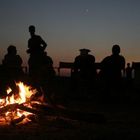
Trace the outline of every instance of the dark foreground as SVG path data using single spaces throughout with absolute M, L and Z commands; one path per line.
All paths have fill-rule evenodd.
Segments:
M 11 126 L 13 125 L 0 126 L 0 139 L 25 140 L 32 140 L 30 139 L 39 140 L 69 140 L 73 139 L 80 140 L 105 140 L 103 139 L 112 140 L 140 140 L 140 102 L 139 104 L 140 94 L 139 96 L 140 91 L 139 89 L 135 90 L 127 90 L 123 91 L 123 95 L 114 91 L 116 93 L 113 97 L 109 98 L 103 95 L 102 92 L 106 93 L 105 91 L 97 89 L 93 89 L 89 91 L 84 89 L 75 91 L 70 88 L 68 79 L 59 79 L 59 84 L 56 85 L 53 91 L 54 92 L 53 99 L 56 104 L 62 105 L 69 109 L 77 111 L 81 111 L 88 114 L 93 112 L 98 114 L 99 113 L 103 114 L 106 118 L 106 122 L 100 122 L 84 120 L 84 121 L 77 119 L 76 120 L 65 117 L 58 115 L 49 116 L 49 115 L 40 116 L 37 120 L 24 125 Z

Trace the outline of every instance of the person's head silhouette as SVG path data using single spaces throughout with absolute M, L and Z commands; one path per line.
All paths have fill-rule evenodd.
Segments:
M 17 51 L 15 46 L 11 45 L 7 48 L 8 54 L 16 55 Z
M 89 55 L 87 54 L 91 51 L 88 49 L 84 49 L 86 48 L 78 50 L 80 51 L 80 55 Z
M 35 33 L 35 26 L 34 25 L 30 25 L 29 27 L 29 31 L 31 35 L 34 35 Z
M 112 54 L 115 55 L 119 55 L 120 51 L 120 46 L 118 45 L 113 45 L 112 50 Z
M 130 67 L 130 63 L 127 63 L 127 67 Z

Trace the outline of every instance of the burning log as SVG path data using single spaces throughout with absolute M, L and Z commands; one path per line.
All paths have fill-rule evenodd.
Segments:
M 54 116 L 54 115 L 64 117 L 75 120 L 83 121 L 87 122 L 104 123 L 106 122 L 106 119 L 103 114 L 99 113 L 90 113 L 78 111 L 68 109 L 64 108 L 61 108 L 56 106 L 52 106 L 40 104 L 32 104 L 32 107 L 34 108 L 30 108 L 22 104 L 18 106 L 18 109 L 28 112 L 38 115 L 45 116 L 43 115 L 47 115 Z
M 0 109 L 0 114 L 7 113 L 5 112 L 16 110 L 18 106 L 18 104 L 16 103 L 12 104 L 9 104 L 1 108 Z
M 24 104 L 20 104 L 14 103 L 16 104 L 10 104 L 5 106 L 1 108 L 0 109 L 0 114 L 2 114 L 9 111 L 13 111 L 17 109 L 18 109 L 34 114 L 40 116 L 38 115 L 42 116 L 46 115 L 55 116 L 53 115 L 64 117 L 75 120 L 83 121 L 88 122 L 102 123 L 106 122 L 106 120 L 103 114 L 99 113 L 91 113 L 83 112 L 72 110 L 67 109 L 65 108 L 61 108 L 56 106 L 52 106 L 39 104 L 34 104 L 36 103 L 32 104 L 32 106 L 33 108 L 25 106 Z M 18 124 L 19 123 L 25 119 L 25 115 L 23 115 L 17 119 L 13 119 L 11 122 L 12 125 Z
M 41 114 L 54 115 L 64 117 L 75 120 L 83 121 L 88 122 L 103 123 L 105 123 L 107 121 L 104 115 L 100 113 L 94 113 L 84 112 L 73 110 L 68 109 L 64 108 L 61 108 L 57 106 L 51 106 L 39 104 L 33 104 L 33 108 L 34 107 L 38 108 L 41 112 Z
M 20 104 L 19 106 L 18 104 L 18 109 L 31 113 L 36 114 L 41 114 L 41 111 L 40 111 L 36 109 L 31 108 L 23 105 L 24 104 Z
M 21 122 L 25 119 L 25 115 L 22 115 L 22 116 L 16 119 L 13 119 L 10 124 L 13 125 L 15 125 Z
M 34 115 L 35 114 L 31 114 L 27 116 L 27 119 L 31 120 L 33 122 L 37 122 L 38 120 L 38 116 Z

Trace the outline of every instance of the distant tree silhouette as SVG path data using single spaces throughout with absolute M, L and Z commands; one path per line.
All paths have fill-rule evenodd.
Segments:
M 101 65 L 101 76 L 105 84 L 111 87 L 115 87 L 118 88 L 122 82 L 122 70 L 124 73 L 125 67 L 125 58 L 121 55 L 120 54 L 120 46 L 118 45 L 114 45 L 112 48 L 112 55 L 106 57 L 102 60 Z
M 76 57 L 74 61 L 74 74 L 76 82 L 77 83 L 81 82 L 82 81 L 88 85 L 86 86 L 90 86 L 95 84 L 92 82 L 95 82 L 96 74 L 95 61 L 95 57 L 93 55 L 89 54 L 87 54 L 91 51 L 88 49 L 80 49 L 80 55 L 76 56 Z

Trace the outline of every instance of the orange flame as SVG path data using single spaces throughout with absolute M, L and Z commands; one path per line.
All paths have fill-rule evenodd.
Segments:
M 15 93 L 11 95 L 10 94 L 12 91 L 12 89 L 10 88 L 7 89 L 7 97 L 2 99 L 0 99 L 0 108 L 2 108 L 8 105 L 13 104 L 23 104 L 27 106 L 27 107 L 31 107 L 30 104 L 32 101 L 31 102 L 31 97 L 35 95 L 37 92 L 37 90 L 35 89 L 33 89 L 29 86 L 23 84 L 23 82 L 20 82 L 15 84 L 17 85 L 19 89 L 19 93 Z M 24 120 L 28 121 L 27 120 L 27 116 L 30 114 L 33 114 L 25 111 L 19 110 L 21 109 L 17 109 L 13 111 L 8 111 L 3 115 L 5 116 L 5 120 L 7 121 L 11 120 L 16 119 L 23 116 L 24 114 L 25 118 Z M 40 102 L 38 101 L 37 101 L 38 103 Z M 0 120 L 1 122 L 1 118 Z

